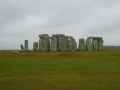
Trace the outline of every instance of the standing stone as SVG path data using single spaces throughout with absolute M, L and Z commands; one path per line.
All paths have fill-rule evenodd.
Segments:
M 36 51 L 38 50 L 38 42 L 34 42 L 33 45 L 33 50 Z
M 57 52 L 58 50 L 58 40 L 56 36 L 57 35 L 53 35 L 51 38 L 50 43 L 50 50 L 54 52 Z
M 97 37 L 93 37 L 93 49 L 94 51 L 98 51 L 99 47 L 99 39 Z
M 82 39 L 79 39 L 79 44 L 78 48 L 81 52 L 82 51 L 86 50 L 86 46 L 85 41 L 82 37 Z
M 75 39 L 71 36 L 66 36 L 63 34 L 55 34 L 57 35 L 53 35 L 51 38 L 51 51 L 75 51 L 77 48 L 77 44 Z
M 67 48 L 65 47 L 67 46 L 66 43 L 66 36 L 63 34 L 56 34 L 52 36 L 51 39 L 51 51 L 66 51 Z
M 20 46 L 21 51 L 22 50 L 24 50 L 24 47 L 22 43 Z
M 67 36 L 66 39 L 67 37 L 67 51 L 76 51 L 77 49 L 77 44 L 75 39 L 71 36 Z
M 59 34 L 57 35 L 58 41 L 58 51 L 66 51 L 66 38 L 64 34 Z
M 103 48 L 103 41 L 102 37 L 93 37 L 93 43 L 94 51 L 101 51 Z
M 50 47 L 50 40 L 48 39 L 50 39 L 48 34 L 40 34 L 39 37 L 40 38 L 39 43 L 39 50 L 44 52 L 45 50 L 45 52 L 49 51 Z
M 41 41 L 39 37 L 38 48 L 40 52 L 41 45 Z
M 89 51 L 93 51 L 93 37 L 88 37 L 86 41 L 86 49 Z
M 88 37 L 86 41 L 86 47 L 88 51 L 99 51 L 103 49 L 103 39 L 100 37 Z
M 99 46 L 98 51 L 101 51 L 103 48 L 103 44 L 104 42 L 102 37 L 99 37 L 98 40 L 98 44 Z
M 27 52 L 28 48 L 28 40 L 25 40 L 24 47 L 24 48 Z

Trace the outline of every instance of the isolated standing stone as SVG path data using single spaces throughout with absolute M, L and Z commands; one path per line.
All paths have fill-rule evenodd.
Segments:
M 22 50 L 24 50 L 24 45 L 22 43 L 20 46 L 21 51 Z
M 25 40 L 24 47 L 24 48 L 27 52 L 28 48 L 28 40 Z

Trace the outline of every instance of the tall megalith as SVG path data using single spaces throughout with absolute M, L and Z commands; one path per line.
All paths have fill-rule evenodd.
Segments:
M 85 40 L 86 39 L 83 38 L 79 39 L 79 41 L 78 50 L 83 51 L 87 50 L 86 49 L 86 45 Z
M 58 50 L 58 40 L 56 36 L 57 35 L 52 35 L 52 37 L 50 39 L 50 51 L 57 52 Z
M 76 51 L 77 49 L 77 44 L 75 39 L 71 36 L 67 36 L 66 39 L 67 37 L 67 51 Z
M 45 52 L 49 51 L 50 47 L 50 38 L 48 34 L 40 34 L 39 37 L 39 50 Z
M 89 51 L 93 51 L 93 37 L 88 37 L 86 41 L 86 49 Z
M 34 42 L 33 45 L 33 50 L 36 51 L 38 50 L 38 42 Z

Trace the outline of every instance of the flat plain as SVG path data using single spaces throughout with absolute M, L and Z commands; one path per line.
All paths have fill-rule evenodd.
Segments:
M 120 50 L 103 50 L 105 51 L 97 52 L 67 52 L 61 53 L 63 52 L 53 53 L 47 53 L 31 52 L 27 53 L 27 52 L 18 53 L 14 53 L 0 54 L 0 90 L 120 90 Z

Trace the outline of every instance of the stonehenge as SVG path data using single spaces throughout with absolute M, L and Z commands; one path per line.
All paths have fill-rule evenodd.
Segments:
M 103 49 L 103 38 L 101 37 L 89 37 L 85 40 L 84 38 L 79 39 L 79 41 L 78 46 L 76 40 L 75 41 L 74 37 L 65 35 L 63 34 L 55 34 L 50 37 L 48 34 L 40 34 L 39 37 L 39 42 L 34 42 L 33 45 L 33 50 L 38 50 L 42 52 L 49 52 L 47 51 L 56 52 L 61 52 L 70 51 L 68 52 L 77 51 L 99 51 Z
M 78 44 L 75 38 L 71 36 L 69 36 L 62 34 L 54 34 L 51 36 L 50 36 L 47 34 L 40 34 L 39 36 L 39 40 L 34 42 L 33 43 L 33 49 L 34 51 L 47 52 L 67 52 L 82 51 L 101 51 L 103 48 L 103 44 L 104 42 L 102 37 L 88 37 L 87 39 L 81 38 L 80 37 Z M 25 40 L 24 46 L 22 43 L 20 46 L 21 50 L 27 51 L 28 49 L 28 40 Z

